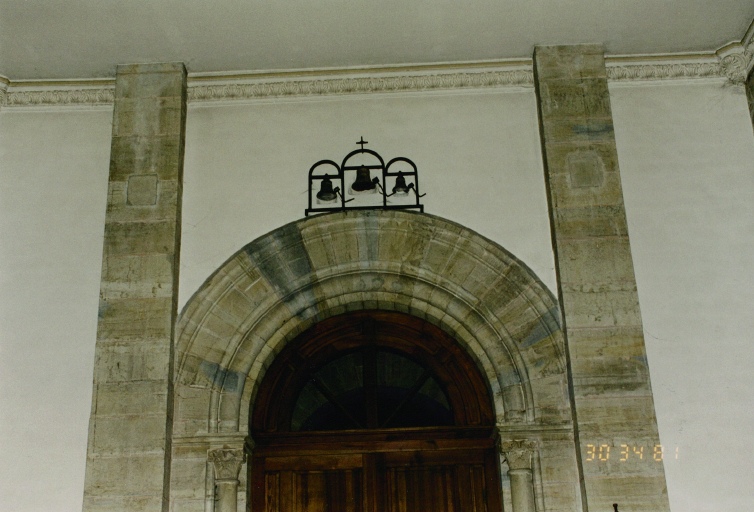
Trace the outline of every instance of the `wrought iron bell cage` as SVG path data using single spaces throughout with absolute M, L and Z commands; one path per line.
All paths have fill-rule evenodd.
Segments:
M 404 157 L 393 158 L 386 164 L 378 153 L 363 146 L 369 143 L 362 138 L 357 144 L 361 147 L 347 154 L 340 165 L 328 159 L 318 161 L 310 168 L 308 178 L 308 207 L 305 211 L 305 215 L 350 210 L 387 209 L 424 211 L 419 199 L 425 195 L 419 193 L 418 169 L 412 160 Z

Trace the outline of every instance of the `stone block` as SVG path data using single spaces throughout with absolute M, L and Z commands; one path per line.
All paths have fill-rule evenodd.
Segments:
M 130 98 L 174 97 L 183 95 L 186 85 L 186 70 L 182 63 L 159 63 L 155 64 L 139 64 L 121 65 L 116 68 L 116 99 L 123 98 Z
M 579 328 L 569 329 L 568 335 L 571 358 L 592 357 L 611 357 L 646 358 L 643 334 L 641 324 L 633 326 L 620 326 L 612 328 L 607 327 L 598 329 L 593 328 L 577 329 Z
M 605 178 L 605 167 L 597 153 L 592 151 L 583 151 L 577 150 L 568 154 L 566 158 L 566 166 L 569 185 L 572 189 L 577 188 L 594 188 L 601 187 Z
M 576 79 L 584 77 L 591 78 L 606 78 L 606 73 L 604 59 L 604 48 L 600 45 L 570 45 L 566 46 L 536 46 L 534 53 L 534 65 L 536 69 L 536 81 L 546 81 L 554 79 Z
M 530 380 L 531 388 L 534 399 L 535 416 L 537 420 L 546 424 L 550 423 L 561 424 L 570 421 L 571 417 L 571 412 L 567 404 L 569 404 L 569 394 L 565 374 L 553 375 Z
M 172 331 L 172 324 L 174 305 L 171 297 L 161 297 L 157 298 L 127 299 L 100 299 L 99 312 L 99 319 L 97 331 L 97 339 L 114 341 L 127 340 L 171 339 Z
M 130 453 L 117 456 L 89 456 L 87 461 L 86 474 L 87 486 L 85 496 L 97 496 L 117 500 L 119 496 L 124 498 L 128 496 L 160 496 L 162 492 L 165 463 L 164 453 L 154 453 L 142 454 Z
M 565 290 L 563 294 L 563 303 L 566 317 L 569 328 L 596 327 L 641 326 L 641 319 L 636 289 L 619 289 L 622 287 L 594 287 L 584 286 L 580 292 L 573 289 Z M 626 286 L 634 286 L 634 283 L 625 283 Z
M 620 476 L 596 478 L 590 478 L 586 483 L 588 505 L 590 510 L 611 510 L 613 503 L 619 503 L 619 510 L 645 511 L 650 512 L 668 509 L 667 490 L 664 475 L 640 476 Z
M 422 263 L 422 267 L 427 270 L 435 273 L 442 274 L 448 267 L 454 263 L 454 254 L 457 249 L 443 241 L 437 240 L 430 240 L 429 244 Z
M 543 118 L 548 120 L 559 119 L 591 117 L 606 118 L 611 116 L 610 100 L 607 82 L 604 78 L 590 78 L 583 77 L 574 79 L 559 79 L 540 82 L 539 91 Z
M 303 242 L 310 261 L 311 267 L 314 269 L 326 269 L 331 266 L 332 263 L 329 258 L 330 253 L 327 249 L 327 247 L 331 247 L 331 237 L 326 235 L 314 237 L 311 236 L 303 237 Z
M 196 498 L 192 499 L 186 499 L 178 498 L 171 501 L 171 505 L 170 512 L 206 512 L 206 507 L 205 500 Z M 241 507 L 239 501 L 238 510 L 245 510 Z
M 557 236 L 558 240 L 573 238 L 602 237 L 628 237 L 627 224 L 624 209 L 620 206 L 598 206 L 585 206 L 570 208 L 558 208 L 554 210 L 555 222 L 557 226 Z
M 606 140 L 599 142 L 574 142 L 552 141 L 546 144 L 547 174 L 550 176 L 563 173 L 570 174 L 570 170 L 569 160 L 572 161 L 581 155 L 594 155 L 598 160 L 605 173 L 617 172 L 619 169 L 617 151 L 614 140 Z
M 193 446 L 189 449 L 188 447 L 182 447 L 178 450 L 174 449 L 171 467 L 171 501 L 175 502 L 176 499 L 185 500 L 190 500 L 203 499 L 205 492 L 205 484 L 208 446 L 202 443 Z
M 127 194 L 128 190 L 128 181 L 109 182 L 108 189 L 107 221 L 115 223 L 168 221 L 174 218 L 180 206 L 178 183 L 173 181 L 160 180 L 157 185 L 158 191 L 156 198 L 156 204 L 148 207 L 134 207 L 128 204 Z
M 118 511 L 141 512 L 162 512 L 162 496 L 156 496 L 135 495 L 99 496 L 95 496 L 85 493 L 83 504 L 83 510 L 90 512 L 111 512 Z
M 132 415 L 164 413 L 167 411 L 167 384 L 166 380 L 151 381 L 147 380 L 137 381 L 122 381 L 104 382 L 96 384 L 95 399 L 95 412 L 98 417 L 112 415 Z
M 630 396 L 634 395 L 643 396 L 652 391 L 649 385 L 649 373 L 645 360 L 621 358 L 584 358 L 573 361 L 574 374 L 573 381 L 574 391 L 578 390 L 579 395 L 584 397 L 601 395 L 624 396 Z
M 103 258 L 101 297 L 107 301 L 113 299 L 172 298 L 174 277 L 173 272 L 173 258 L 168 254 L 120 255 L 111 255 L 105 254 Z
M 593 144 L 604 143 L 609 143 L 615 140 L 612 118 L 608 117 L 585 117 L 575 117 L 564 119 L 543 119 L 542 123 L 544 143 L 551 143 L 555 142 L 564 143 L 568 142 L 579 143 L 589 143 Z
M 551 202 L 554 209 L 567 208 L 578 208 L 600 206 L 618 206 L 623 207 L 623 196 L 619 173 L 605 173 L 601 184 L 596 187 L 572 187 L 570 176 L 566 174 L 559 174 L 551 176 L 549 183 L 550 187 Z M 560 233 L 556 229 L 556 237 Z
M 97 384 L 139 381 L 167 382 L 170 356 L 170 346 L 169 337 L 162 340 L 152 341 L 138 341 L 123 343 L 99 343 L 95 349 L 95 380 Z M 132 391 L 136 392 L 141 388 L 135 387 Z
M 153 206 L 157 204 L 158 188 L 158 178 L 157 174 L 142 174 L 129 176 L 127 183 L 127 204 L 130 206 Z
M 652 438 L 657 439 L 656 419 L 651 395 L 637 396 L 606 395 L 600 396 L 582 396 L 578 388 L 574 390 L 581 441 L 583 449 L 589 443 L 596 444 L 609 443 L 616 439 L 627 440 Z
M 183 118 L 185 114 L 181 98 L 177 96 L 171 97 L 121 98 L 115 99 L 115 105 L 113 121 L 113 137 L 131 136 L 147 137 L 167 135 L 180 136 L 184 126 Z
M 166 421 L 165 410 L 160 414 L 116 415 L 112 416 L 97 414 L 93 429 L 90 434 L 92 445 L 90 453 L 94 455 L 104 455 L 119 454 L 128 455 L 135 452 L 160 452 L 166 448 Z M 124 398 L 128 397 L 129 392 L 125 391 Z
M 558 237 L 557 246 L 560 263 L 560 277 L 561 283 L 578 284 L 589 284 L 635 282 L 630 246 L 628 237 L 618 237 L 600 238 L 596 237 L 575 239 Z
M 420 267 L 425 259 L 425 255 L 432 238 L 432 233 L 428 226 L 422 224 L 396 223 L 396 229 L 387 229 L 379 233 L 379 260 L 384 261 L 406 262 L 409 266 Z
M 133 254 L 156 253 L 174 254 L 176 252 L 177 232 L 176 221 L 166 221 L 149 223 L 139 222 L 126 222 L 122 223 L 108 222 L 105 227 L 105 244 L 106 256 L 114 254 Z
M 110 171 L 110 181 L 123 181 L 133 174 L 157 174 L 161 180 L 179 180 L 182 174 L 183 150 L 180 138 L 174 135 L 159 135 L 147 136 L 129 135 L 113 137 L 111 144 Z

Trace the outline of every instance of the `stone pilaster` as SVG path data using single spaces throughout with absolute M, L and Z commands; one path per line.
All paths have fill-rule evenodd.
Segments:
M 512 512 L 536 512 L 533 482 L 532 459 L 537 445 L 532 441 L 526 440 L 501 441 L 500 450 L 509 467 L 508 474 L 510 480 Z
M 659 442 L 623 200 L 603 51 L 600 46 L 577 46 L 539 47 L 535 50 L 535 77 L 552 232 L 569 367 L 569 383 L 573 405 L 579 468 L 582 475 L 582 498 L 584 510 L 599 511 L 610 510 L 615 501 L 635 512 L 669 510 L 663 465 L 648 456 Z M 629 457 L 621 463 L 619 453 L 623 444 L 646 455 Z
M 92 409 L 90 423 L 83 511 L 167 511 L 169 486 L 172 416 L 172 339 L 177 310 L 182 171 L 186 108 L 186 71 L 182 64 L 123 65 L 117 69 L 107 209 L 104 242 Z

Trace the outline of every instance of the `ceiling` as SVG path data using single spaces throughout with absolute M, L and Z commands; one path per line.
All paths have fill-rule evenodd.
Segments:
M 0 74 L 12 80 L 114 77 L 116 64 L 150 62 L 183 61 L 191 73 L 322 68 L 473 61 L 531 57 L 534 45 L 590 43 L 603 43 L 608 54 L 655 54 L 712 51 L 732 41 L 740 41 L 754 18 L 754 0 L 743 0 L 279 0 L 0 0 Z

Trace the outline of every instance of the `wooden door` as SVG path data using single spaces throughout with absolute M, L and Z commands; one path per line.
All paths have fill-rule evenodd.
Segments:
M 360 454 L 298 456 L 294 457 L 255 457 L 252 462 L 253 469 L 251 510 L 271 512 L 500 512 L 497 488 L 498 474 L 493 450 L 471 449 L 364 453 Z
M 501 512 L 499 466 L 495 448 L 494 416 L 484 381 L 471 357 L 449 336 L 424 320 L 395 312 L 363 311 L 326 319 L 300 335 L 279 354 L 261 384 L 249 426 L 255 445 L 249 467 L 249 512 Z

